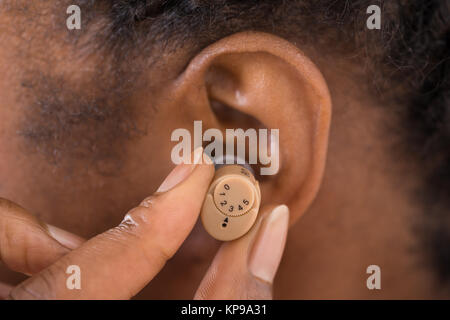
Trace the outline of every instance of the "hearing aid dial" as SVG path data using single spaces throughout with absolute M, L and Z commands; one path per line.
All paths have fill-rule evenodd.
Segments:
M 201 214 L 202 221 L 205 228 L 210 235 L 219 240 L 226 241 L 232 240 L 240 237 L 247 233 L 254 223 L 258 213 L 260 202 L 260 192 L 259 185 L 249 170 L 239 165 L 227 165 L 217 170 L 204 202 Z
M 222 179 L 215 187 L 213 196 L 216 207 L 224 214 L 228 216 L 237 216 L 245 214 L 253 205 L 255 196 L 252 184 L 246 179 L 233 176 Z

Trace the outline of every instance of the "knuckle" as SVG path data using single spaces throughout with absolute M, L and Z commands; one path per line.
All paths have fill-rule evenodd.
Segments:
M 9 200 L 0 197 L 0 227 L 7 227 L 13 225 L 26 225 L 43 227 L 43 223 L 30 213 L 22 207 L 15 203 Z
M 135 231 L 137 226 L 141 229 L 147 225 L 149 226 L 152 215 L 152 213 L 158 210 L 157 202 L 156 201 L 156 197 L 152 196 L 145 199 L 136 207 L 132 209 L 127 213 L 119 226 Z
M 150 268 L 154 268 L 156 265 L 158 268 L 162 268 L 168 260 L 172 258 L 174 254 L 169 250 L 168 250 L 162 245 L 158 243 L 155 243 L 150 246 L 142 245 L 138 247 L 145 262 Z
M 20 206 L 17 204 L 7 199 L 1 198 L 0 199 L 0 217 L 4 216 L 2 217 L 5 219 L 12 219 L 14 218 L 18 220 L 24 220 L 28 217 L 30 216 L 25 209 Z
M 126 214 L 121 222 L 117 227 L 113 228 L 117 231 L 120 231 L 128 233 L 132 233 L 138 236 L 141 234 L 145 234 L 149 233 L 149 229 L 153 228 L 154 217 L 154 213 L 155 213 L 161 210 L 160 201 L 156 200 L 160 197 L 153 195 L 146 198 L 136 207 L 132 209 Z
M 139 205 L 139 207 L 150 208 L 153 206 L 156 200 L 160 196 L 156 195 L 151 195 L 143 200 Z
M 153 231 L 149 229 L 153 224 L 148 221 L 145 221 L 146 226 L 144 227 L 140 224 L 128 220 L 123 222 L 118 226 L 111 229 L 107 232 L 109 239 L 112 239 L 125 248 L 132 246 L 141 252 L 142 257 L 151 264 L 157 261 L 166 261 L 172 258 L 175 253 L 167 244 L 159 240 L 157 236 L 158 230 Z M 148 241 L 148 236 L 152 234 L 152 241 Z
M 160 228 L 158 223 L 160 218 L 156 213 L 165 211 L 165 207 L 160 195 L 153 195 L 144 199 L 140 205 L 130 210 L 124 217 L 120 224 L 106 231 L 102 236 L 103 240 L 110 242 L 114 242 L 115 244 L 124 248 L 125 251 L 131 248 L 140 252 L 140 256 L 150 265 L 165 263 L 168 260 L 172 258 L 176 251 L 172 243 L 167 243 L 164 233 Z
M 140 239 L 140 236 L 138 232 L 136 232 L 136 226 L 130 222 L 123 222 L 117 226 L 110 229 L 100 236 L 106 241 L 114 243 L 114 244 L 126 247 Z
M 0 208 L 5 209 L 11 208 L 15 206 L 16 206 L 13 202 L 7 199 L 3 198 L 0 197 Z
M 174 255 L 175 254 L 175 250 L 174 250 L 160 242 L 158 242 L 159 244 L 157 250 L 158 254 L 159 252 L 160 257 L 163 261 L 167 261 L 171 259 Z

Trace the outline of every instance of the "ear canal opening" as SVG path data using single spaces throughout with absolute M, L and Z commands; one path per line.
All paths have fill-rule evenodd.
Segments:
M 265 128 L 264 124 L 254 117 L 246 113 L 240 111 L 235 108 L 231 107 L 224 103 L 214 98 L 210 98 L 210 102 L 211 108 L 218 122 L 220 122 L 224 127 L 229 128 L 238 128 L 247 129 L 252 128 L 256 129 Z
M 222 131 L 223 137 L 226 137 L 226 129 L 242 129 L 245 131 L 249 129 L 255 129 L 258 134 L 260 128 L 267 130 L 267 128 L 264 124 L 254 117 L 248 114 L 226 104 L 214 98 L 210 98 L 210 104 L 217 121 L 220 125 L 220 131 Z M 251 171 L 258 180 L 263 181 L 270 178 L 270 176 L 260 174 L 262 167 L 270 166 L 270 164 L 266 165 L 262 164 L 259 157 L 259 134 L 258 137 L 258 146 L 253 146 L 257 151 L 257 163 L 249 163 L 249 154 L 250 150 L 248 137 L 245 140 L 245 158 L 239 157 L 237 153 L 237 140 L 235 137 L 234 145 L 235 145 L 233 154 L 224 154 L 221 156 L 221 160 L 228 159 L 235 159 L 234 163 L 242 165 Z M 226 141 L 222 141 L 223 150 L 225 151 L 226 147 L 225 145 Z M 215 159 L 215 154 L 211 154 L 213 161 L 220 159 Z M 244 164 L 236 162 L 238 159 L 243 160 Z M 204 143 L 203 147 L 205 147 L 210 141 Z M 266 148 L 270 148 L 269 144 Z M 271 143 L 269 139 L 268 144 Z
M 227 129 L 244 131 L 244 138 L 234 138 L 234 151 L 227 150 L 227 154 L 223 153 L 227 159 L 236 159 L 237 164 L 241 164 L 246 163 L 251 169 L 259 180 L 265 180 L 270 178 L 272 165 L 274 162 L 277 169 L 279 161 L 272 161 L 272 146 L 273 142 L 271 136 L 272 131 L 263 122 L 258 119 L 258 105 L 248 105 L 248 95 L 252 92 L 245 92 L 247 87 L 243 81 L 244 78 L 242 72 L 232 63 L 227 63 L 227 60 L 222 60 L 226 57 L 220 57 L 207 69 L 204 77 L 206 88 L 206 92 L 209 103 L 215 122 L 225 138 L 227 135 Z M 226 150 L 231 139 L 221 141 L 223 149 Z M 233 59 L 233 55 L 227 55 L 227 59 Z M 241 148 L 245 149 L 245 155 L 244 155 Z M 241 162 L 237 162 L 240 157 Z M 238 151 L 238 143 L 240 151 Z

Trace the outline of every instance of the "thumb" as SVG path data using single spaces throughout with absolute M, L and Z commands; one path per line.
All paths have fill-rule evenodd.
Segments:
M 202 281 L 195 295 L 194 299 L 272 299 L 272 284 L 284 251 L 289 221 L 289 210 L 287 206 L 281 205 L 271 210 L 263 210 L 266 212 L 251 231 L 241 238 L 222 245 Z

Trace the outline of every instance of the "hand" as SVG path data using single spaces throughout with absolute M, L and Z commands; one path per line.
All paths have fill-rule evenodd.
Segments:
M 196 164 L 203 154 L 201 148 L 194 151 L 194 164 L 179 164 L 168 176 L 155 194 L 147 198 L 137 207 L 128 212 L 120 225 L 86 241 L 75 235 L 41 222 L 23 209 L 10 201 L 0 199 L 0 260 L 12 270 L 31 276 L 27 280 L 13 288 L 0 284 L 0 293 L 11 299 L 129 299 L 135 295 L 152 280 L 175 253 L 190 233 L 198 217 L 202 203 L 214 173 L 212 163 Z M 279 206 L 269 214 L 263 214 L 251 231 L 240 239 L 223 244 L 202 281 L 195 295 L 195 299 L 268 299 L 272 297 L 272 282 L 282 255 L 288 226 L 288 211 L 286 206 Z M 67 267 L 75 264 L 81 269 L 81 290 L 67 289 Z

